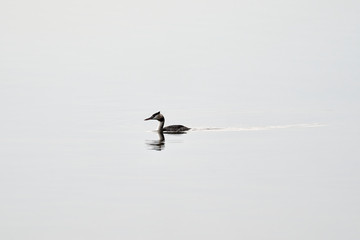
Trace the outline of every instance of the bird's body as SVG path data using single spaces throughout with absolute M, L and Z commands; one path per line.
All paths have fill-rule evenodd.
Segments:
M 165 132 L 182 132 L 190 130 L 191 129 L 187 127 L 182 125 L 169 125 L 171 126 L 164 127 L 163 130 Z
M 191 129 L 187 127 L 182 125 L 172 125 L 164 127 L 165 119 L 163 115 L 159 112 L 157 112 L 150 117 L 144 120 L 157 120 L 160 122 L 158 130 L 159 132 L 170 133 L 183 133 L 186 131 L 187 131 Z

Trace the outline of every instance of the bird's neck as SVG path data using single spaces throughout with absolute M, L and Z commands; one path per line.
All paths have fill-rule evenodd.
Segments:
M 158 131 L 161 132 L 163 131 L 164 124 L 165 122 L 165 118 L 163 118 L 159 120 L 160 124 L 159 125 Z

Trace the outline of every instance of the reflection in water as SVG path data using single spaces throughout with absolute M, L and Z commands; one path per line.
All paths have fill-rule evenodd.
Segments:
M 150 140 L 147 144 L 150 148 L 152 150 L 160 151 L 164 149 L 165 145 L 165 139 L 164 134 L 160 131 L 156 132 L 158 133 L 159 139 L 157 140 Z
M 157 132 L 159 139 L 157 140 L 149 140 L 146 144 L 148 145 L 150 150 L 154 150 L 159 151 L 164 150 L 165 146 L 165 140 L 164 133 L 166 134 L 177 135 L 186 134 L 186 132 L 169 132 L 157 131 Z
M 278 129 L 299 128 L 306 128 L 321 127 L 326 126 L 326 124 L 316 123 L 307 123 L 303 124 L 298 124 L 276 125 L 272 125 L 260 127 L 227 127 L 223 128 L 219 127 L 194 128 L 193 128 L 189 131 L 258 131 L 273 130 Z M 184 131 L 166 132 L 162 131 L 157 131 L 157 133 L 159 137 L 159 139 L 155 140 L 150 140 L 145 143 L 149 146 L 149 150 L 154 150 L 159 151 L 164 150 L 165 146 L 165 139 L 164 134 L 179 135 L 188 133 Z

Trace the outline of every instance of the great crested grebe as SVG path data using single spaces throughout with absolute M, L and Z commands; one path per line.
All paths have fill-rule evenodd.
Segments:
M 182 133 L 191 129 L 182 125 L 172 125 L 165 127 L 164 128 L 165 119 L 163 115 L 159 112 L 155 113 L 150 117 L 145 119 L 145 121 L 150 120 L 157 120 L 160 122 L 158 130 L 159 132 L 176 133 Z

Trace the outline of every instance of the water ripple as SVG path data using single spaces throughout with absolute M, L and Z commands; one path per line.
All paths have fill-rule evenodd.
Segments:
M 326 126 L 326 124 L 316 123 L 305 123 L 303 124 L 297 124 L 277 125 L 264 126 L 254 127 L 218 127 L 192 128 L 191 131 L 259 131 L 270 130 L 279 129 L 298 128 L 307 128 L 322 127 Z

